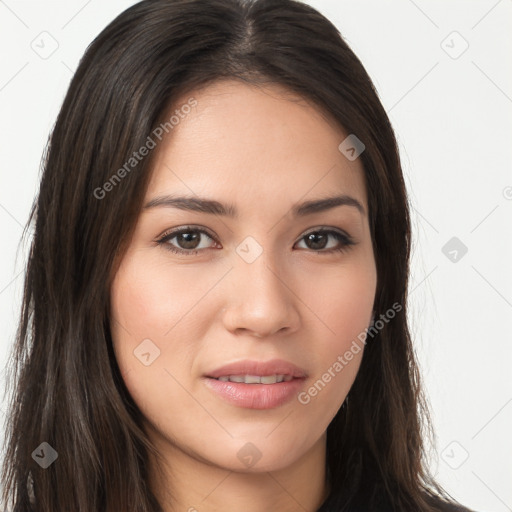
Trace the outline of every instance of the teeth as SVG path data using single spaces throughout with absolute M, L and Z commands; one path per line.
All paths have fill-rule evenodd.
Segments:
M 238 375 L 222 376 L 217 379 L 218 380 L 225 382 L 231 381 L 232 382 L 250 384 L 273 384 L 283 382 L 289 382 L 294 378 L 290 375 L 283 375 L 278 375 L 261 376 L 249 375 Z
M 244 376 L 229 376 L 229 380 L 232 382 L 234 382 L 243 383 L 245 379 Z

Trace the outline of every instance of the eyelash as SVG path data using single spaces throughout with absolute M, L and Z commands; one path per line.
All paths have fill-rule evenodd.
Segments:
M 207 249 L 193 249 L 187 250 L 178 248 L 167 243 L 170 240 L 181 234 L 195 232 L 205 234 L 215 242 L 218 243 L 213 236 L 203 229 L 190 227 L 185 227 L 164 234 L 155 242 L 164 248 L 164 249 L 174 253 L 188 256 L 195 255 Z M 347 251 L 351 246 L 356 245 L 356 242 L 349 236 L 334 230 L 324 228 L 320 228 L 309 232 L 302 236 L 299 241 L 301 241 L 309 235 L 312 234 L 328 234 L 334 236 L 335 239 L 342 243 L 341 247 L 325 250 L 319 250 L 309 249 L 320 254 L 329 254 Z

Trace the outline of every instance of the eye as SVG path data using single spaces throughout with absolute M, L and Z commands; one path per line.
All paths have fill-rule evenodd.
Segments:
M 163 234 L 156 242 L 167 250 L 177 254 L 181 254 L 189 256 L 198 254 L 202 250 L 210 248 L 201 243 L 201 239 L 203 235 L 217 243 L 213 236 L 203 229 L 186 226 Z M 329 253 L 345 251 L 351 246 L 356 244 L 350 236 L 341 232 L 331 229 L 321 228 L 310 232 L 302 237 L 300 241 L 306 240 L 307 248 L 320 253 Z M 338 243 L 333 246 L 328 247 L 329 238 L 333 239 Z
M 300 241 L 305 240 L 310 249 L 314 250 L 315 252 L 326 253 L 340 252 L 348 250 L 351 246 L 357 244 L 350 236 L 338 231 L 329 229 L 322 228 L 310 232 L 302 237 Z M 336 245 L 329 247 L 325 250 L 328 244 L 329 237 L 334 238 L 338 243 L 337 247 Z
M 172 252 L 179 254 L 194 255 L 198 253 L 201 250 L 206 248 L 200 244 L 201 236 L 204 235 L 211 240 L 215 240 L 209 235 L 209 233 L 202 229 L 190 227 L 184 227 L 165 234 L 155 242 Z M 175 239 L 177 240 L 174 244 L 170 242 Z

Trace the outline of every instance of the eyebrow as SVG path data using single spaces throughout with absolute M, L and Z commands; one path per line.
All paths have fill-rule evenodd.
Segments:
M 238 212 L 235 206 L 231 204 L 224 204 L 218 201 L 196 196 L 182 196 L 164 195 L 153 198 L 145 204 L 144 209 L 148 209 L 158 207 L 167 207 L 218 215 L 233 218 L 238 218 Z M 363 205 L 356 199 L 347 195 L 340 195 L 312 200 L 293 205 L 292 210 L 292 217 L 302 217 L 316 213 L 329 210 L 341 206 L 348 206 L 356 208 L 363 216 L 366 214 Z

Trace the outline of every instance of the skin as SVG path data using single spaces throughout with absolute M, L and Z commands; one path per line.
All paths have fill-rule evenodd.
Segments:
M 278 407 L 262 410 L 244 408 L 228 403 L 204 385 L 203 374 L 223 365 L 244 359 L 285 359 L 306 370 L 308 375 L 302 389 L 307 390 L 344 354 L 370 323 L 377 281 L 374 255 L 368 222 L 368 209 L 363 167 L 359 159 L 350 162 L 337 148 L 348 134 L 313 105 L 273 84 L 260 88 L 227 79 L 194 92 L 176 102 L 179 107 L 192 96 L 199 102 L 159 144 L 145 201 L 167 194 L 196 195 L 235 205 L 239 212 L 238 219 L 162 206 L 142 209 L 132 238 L 113 281 L 111 292 L 111 326 L 116 357 L 128 390 L 144 416 L 146 432 L 161 454 L 160 465 L 151 457 L 149 484 L 167 511 L 315 511 L 326 497 L 326 429 L 347 395 L 359 368 L 363 349 L 306 405 L 296 398 Z M 177 255 L 156 242 L 165 232 L 191 224 L 214 235 L 198 235 L 199 254 Z M 345 205 L 299 218 L 290 216 L 293 204 L 339 194 L 351 195 L 363 205 L 364 213 Z M 325 252 L 341 243 L 330 234 L 326 246 L 307 242 L 306 234 L 324 226 L 350 235 L 356 244 L 340 252 Z M 160 349 L 160 355 L 147 367 L 133 353 L 144 339 L 149 339 Z M 251 264 L 238 255 L 235 249 L 250 235 L 264 251 Z M 250 441 L 262 456 L 251 468 L 237 457 L 238 451 Z M 165 243 L 187 250 L 183 240 L 175 237 Z

